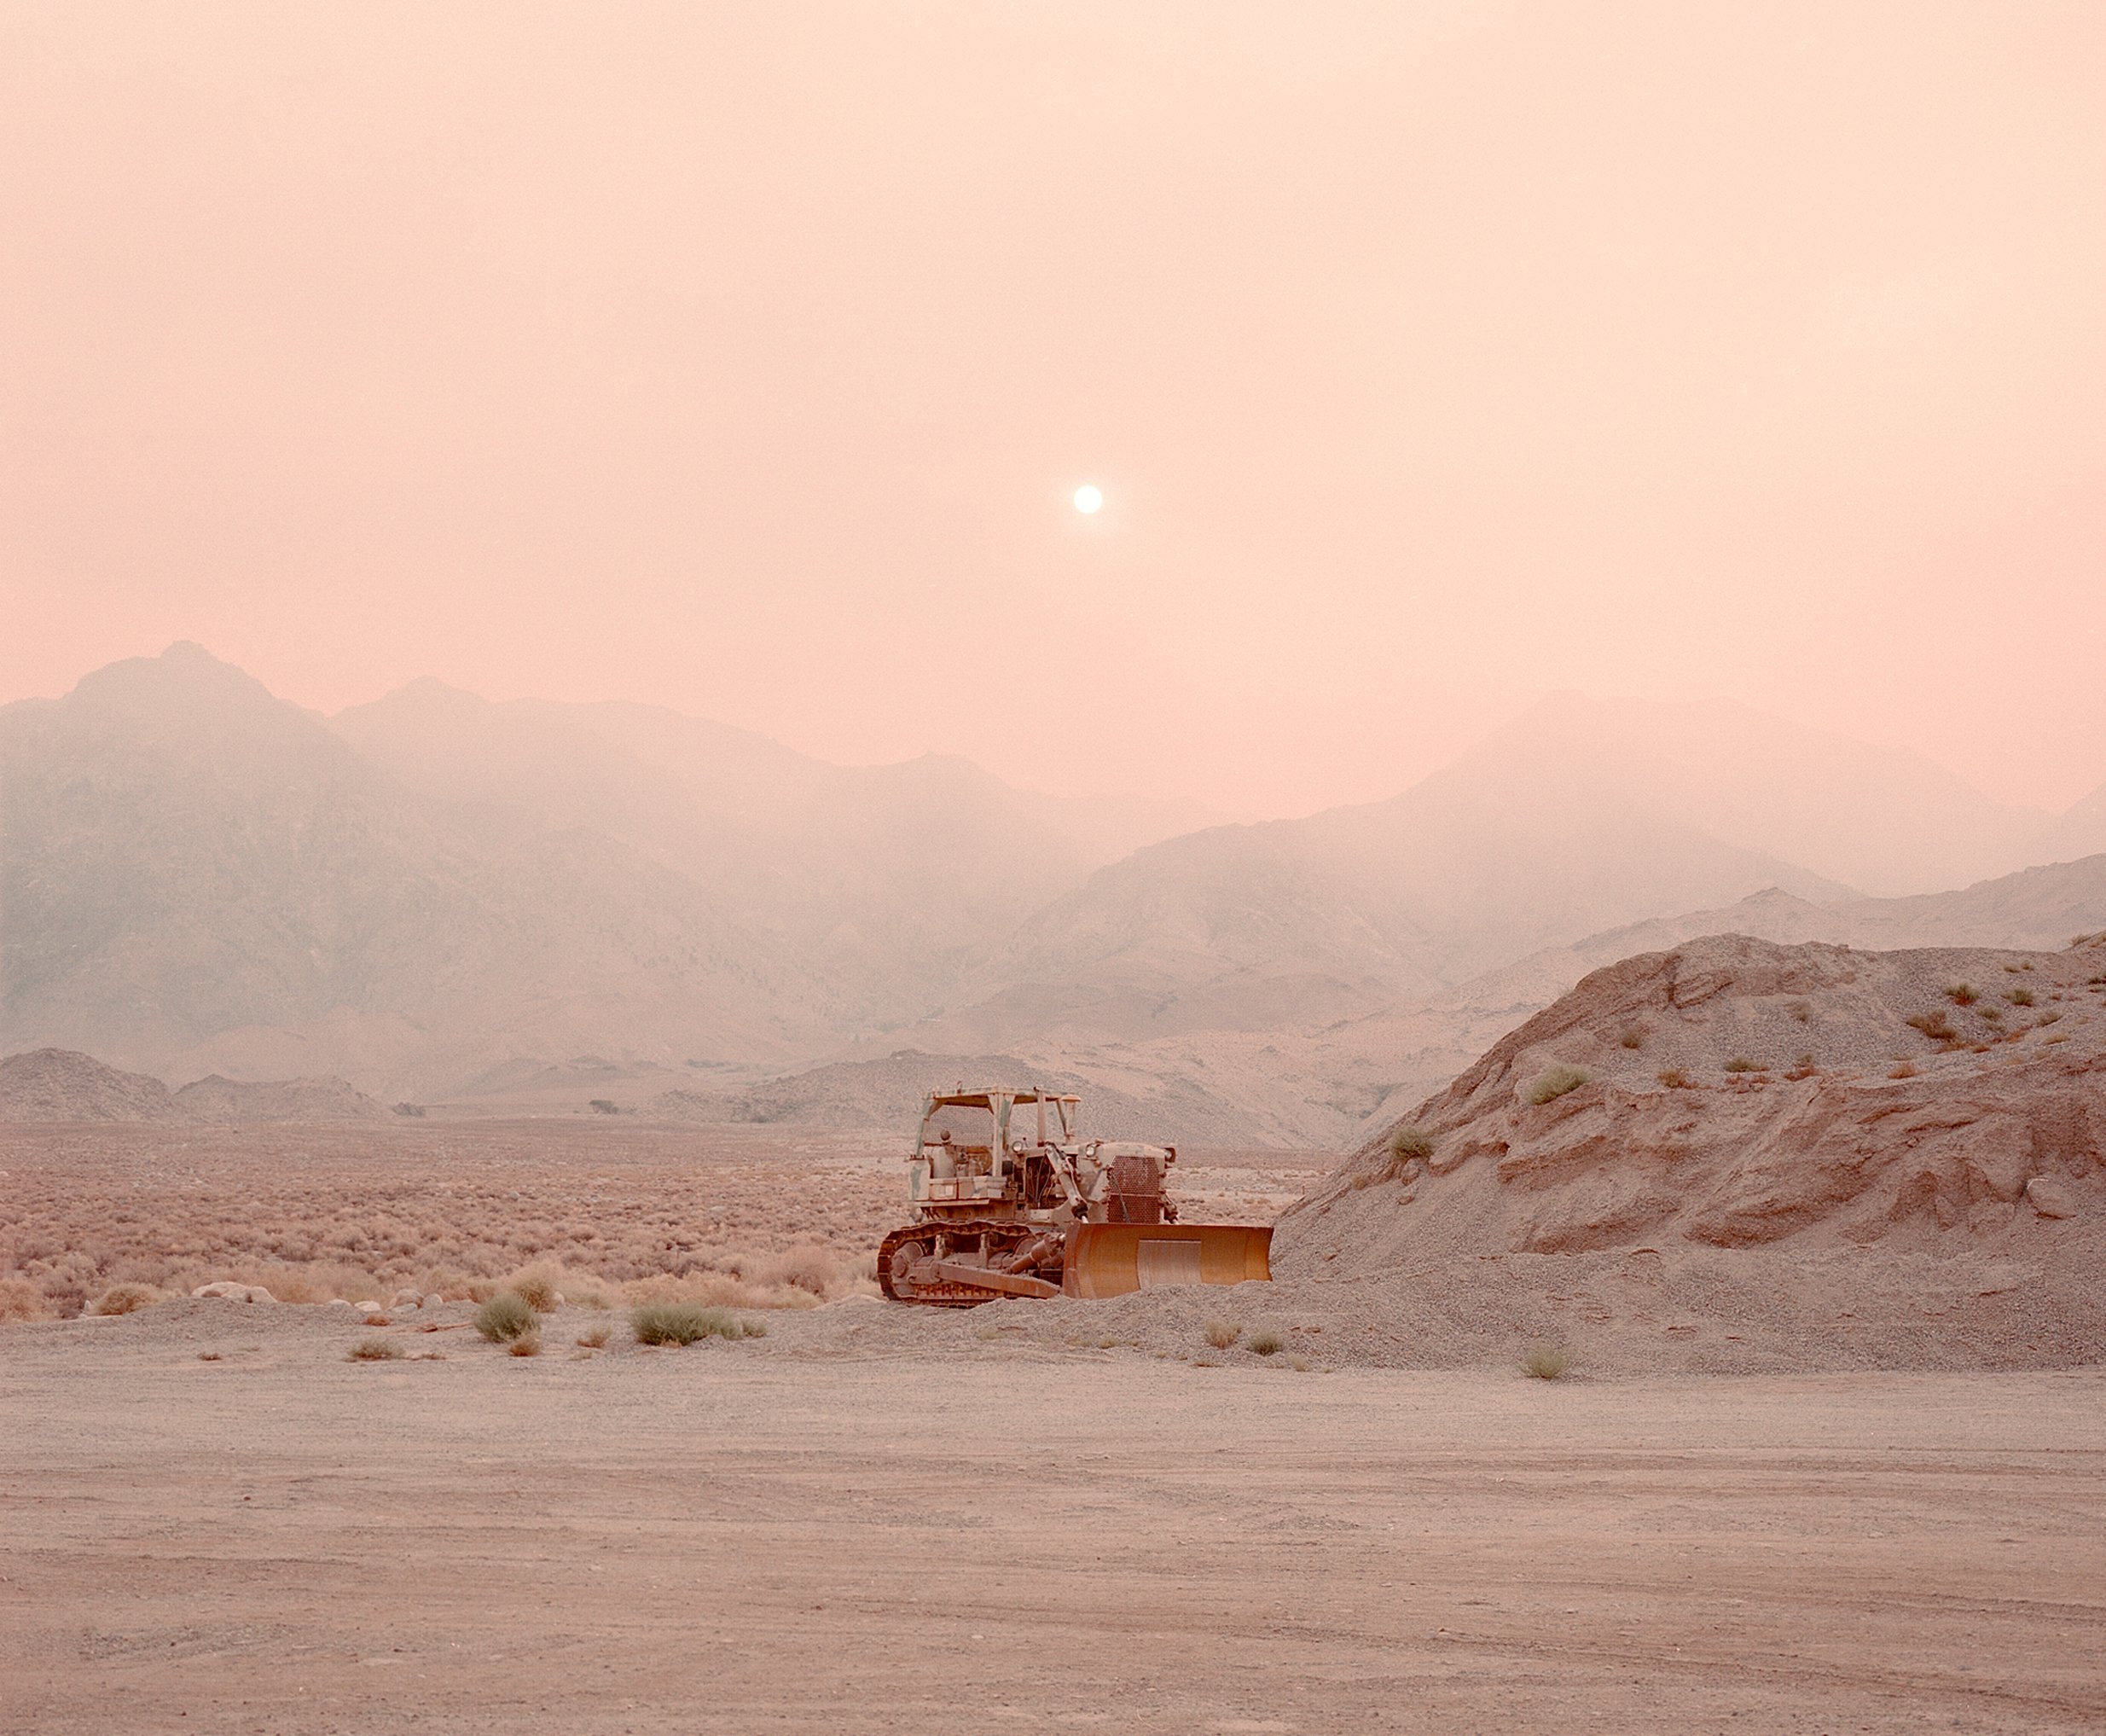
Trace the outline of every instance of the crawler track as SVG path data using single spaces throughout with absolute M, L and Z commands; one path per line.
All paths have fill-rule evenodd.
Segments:
M 990 1238 L 990 1247 L 1014 1246 L 1042 1231 L 1031 1225 L 992 1220 L 970 1220 L 958 1222 L 926 1222 L 904 1227 L 890 1233 L 881 1243 L 877 1259 L 877 1275 L 882 1292 L 889 1299 L 925 1305 L 964 1308 L 1004 1298 L 1002 1292 L 952 1282 L 916 1285 L 903 1292 L 896 1286 L 892 1270 L 895 1251 L 909 1244 L 920 1244 L 932 1253 L 939 1239 L 955 1244 L 966 1239 Z

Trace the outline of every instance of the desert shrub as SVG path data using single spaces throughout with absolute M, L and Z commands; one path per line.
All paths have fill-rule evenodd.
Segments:
M 392 1105 L 392 1112 L 398 1116 L 411 1118 L 423 1118 L 426 1112 L 423 1106 L 405 1101 Z
M 29 1279 L 16 1275 L 0 1277 L 0 1322 L 24 1322 L 44 1319 L 50 1311 L 41 1288 Z
M 1415 1159 L 1423 1160 L 1431 1156 L 1435 1147 L 1434 1139 L 1427 1131 L 1415 1125 L 1405 1125 L 1396 1129 L 1389 1135 L 1388 1148 L 1392 1163 L 1399 1164 Z
M 823 1297 L 839 1277 L 839 1266 L 833 1255 L 823 1247 L 806 1243 L 761 1263 L 751 1275 L 763 1286 L 781 1286 L 802 1291 L 814 1297 Z
M 799 1309 L 820 1306 L 821 1298 L 809 1292 L 787 1284 L 766 1286 L 722 1272 L 705 1270 L 676 1275 L 661 1273 L 622 1285 L 623 1296 L 633 1306 L 658 1302 L 698 1302 L 712 1306 L 746 1309 Z
M 1956 1035 L 1942 1008 L 1912 1016 L 1905 1022 L 1934 1041 L 1948 1042 L 1954 1040 Z
M 693 1302 L 670 1301 L 643 1303 L 631 1310 L 631 1327 L 638 1341 L 641 1344 L 687 1345 L 711 1336 L 734 1341 L 743 1338 L 764 1336 L 766 1329 L 761 1323 L 741 1319 L 728 1309 Z
M 2036 1022 L 2040 1026 L 2051 1025 L 2060 1021 L 2063 1015 L 2059 1010 L 2050 1010 L 2042 1013 Z
M 2020 1007 L 2032 1007 L 2035 1002 L 2035 994 L 2030 988 L 2021 986 L 2009 990 L 2005 997 L 2010 1004 Z
M 605 1323 L 595 1325 L 578 1335 L 575 1342 L 578 1346 L 589 1349 L 598 1349 L 605 1346 L 608 1341 L 611 1334 L 611 1328 Z
M 537 1330 L 524 1333 L 510 1340 L 507 1346 L 508 1354 L 516 1357 L 537 1357 L 542 1353 L 542 1343 Z
M 1803 1024 L 1810 1021 L 1810 1005 L 1802 1000 L 1789 1003 L 1787 1010 L 1794 1019 Z
M 491 1343 L 512 1343 L 537 1330 L 538 1321 L 534 1309 L 525 1298 L 513 1291 L 498 1291 L 482 1304 L 475 1318 L 476 1331 Z
M 1528 1103 L 1538 1106 L 1543 1106 L 1589 1082 L 1593 1076 L 1587 1068 L 1559 1063 L 1543 1072 L 1529 1087 L 1526 1095 Z
M 1736 1056 L 1728 1060 L 1724 1065 L 1724 1071 L 1730 1073 L 1742 1074 L 1767 1071 L 1767 1065 L 1756 1062 L 1744 1056 Z
M 1204 1342 L 1215 1350 L 1226 1350 L 1233 1346 L 1242 1336 L 1242 1328 L 1234 1323 L 1221 1318 L 1215 1318 L 1207 1321 L 1204 1329 Z
M 1362 1172 L 1353 1175 L 1349 1186 L 1355 1191 L 1361 1191 L 1372 1185 L 1375 1178 L 1368 1173 Z
M 1689 1084 L 1688 1076 L 1684 1069 L 1678 1067 L 1667 1067 L 1660 1070 L 1656 1076 L 1660 1084 L 1671 1089 L 1686 1089 Z
M 149 1285 L 134 1282 L 124 1282 L 110 1286 L 94 1303 L 89 1312 L 100 1315 L 122 1315 L 148 1307 L 165 1299 L 164 1292 Z
M 1948 986 L 1945 991 L 1947 996 L 1955 1004 L 1964 1007 L 1974 1004 L 1979 997 L 1976 990 L 1969 984 L 1962 983 Z
M 618 1105 L 611 1100 L 590 1100 L 589 1106 L 594 1112 L 605 1115 L 618 1115 L 620 1112 Z
M 402 1359 L 406 1354 L 403 1346 L 394 1339 L 374 1336 L 363 1339 L 347 1353 L 347 1359 L 356 1362 L 371 1362 Z
M 1284 1337 L 1277 1332 L 1268 1329 L 1251 1334 L 1246 1342 L 1246 1348 L 1254 1354 L 1262 1357 L 1270 1357 L 1285 1348 L 1286 1342 Z
M 1619 1039 L 1622 1047 L 1628 1050 L 1636 1050 L 1641 1048 L 1644 1041 L 1644 1032 L 1636 1026 L 1622 1031 Z
M 1890 1070 L 1887 1077 L 1892 1079 L 1905 1079 L 1917 1077 L 1917 1070 L 1910 1063 L 1904 1061 Z
M 1993 1006 L 1982 1006 L 1976 1009 L 1976 1017 L 1993 1025 L 2000 1023 L 2003 1016 L 2001 1009 Z
M 525 1301 L 537 1314 L 554 1311 L 562 1294 L 562 1270 L 552 1263 L 542 1262 L 519 1269 L 505 1280 L 505 1288 Z
M 1538 1340 L 1529 1344 L 1523 1352 L 1521 1360 L 1521 1370 L 1530 1378 L 1546 1380 L 1560 1379 L 1572 1367 L 1575 1359 L 1571 1352 L 1563 1345 L 1549 1340 Z

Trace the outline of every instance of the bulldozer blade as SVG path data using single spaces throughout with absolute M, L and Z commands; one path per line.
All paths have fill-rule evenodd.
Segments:
M 1270 1228 L 1260 1226 L 1089 1223 L 1075 1226 L 1067 1240 L 1061 1290 L 1067 1295 L 1094 1300 L 1148 1287 L 1192 1284 L 1232 1285 L 1250 1280 L 1269 1280 Z

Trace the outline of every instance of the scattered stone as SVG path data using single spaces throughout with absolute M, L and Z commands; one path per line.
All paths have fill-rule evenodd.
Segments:
M 230 1280 L 223 1280 L 199 1286 L 191 1292 L 194 1298 L 228 1299 L 247 1303 L 270 1303 L 276 1299 L 265 1286 L 244 1284 Z
M 2026 1184 L 2025 1196 L 2040 1217 L 2053 1219 L 2069 1218 L 2076 1213 L 2076 1205 L 2069 1191 L 2060 1181 L 2044 1176 L 2034 1176 Z

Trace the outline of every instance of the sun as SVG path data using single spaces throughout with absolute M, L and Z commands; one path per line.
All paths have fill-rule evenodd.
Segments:
M 1072 497 L 1075 509 L 1086 515 L 1094 514 L 1099 511 L 1104 503 L 1104 496 L 1100 489 L 1093 485 L 1084 484 L 1076 489 Z

